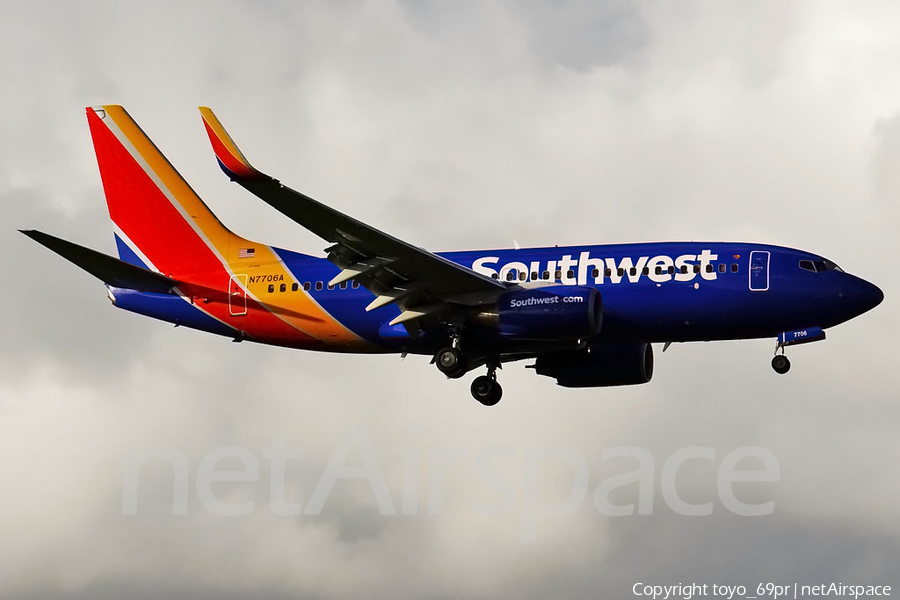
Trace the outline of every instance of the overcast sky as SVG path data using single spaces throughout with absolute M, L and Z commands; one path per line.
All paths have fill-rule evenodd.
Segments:
M 894 584 L 900 547 L 897 333 L 900 169 L 900 5 L 894 2 L 193 2 L 5 2 L 0 5 L 0 195 L 5 216 L 0 237 L 8 293 L 0 295 L 4 323 L 0 353 L 0 597 L 459 597 L 630 596 L 634 582 L 755 584 L 766 582 Z M 101 284 L 14 231 L 34 227 L 112 253 L 113 239 L 83 109 L 102 102 L 123 104 L 223 221 L 243 236 L 303 252 L 320 253 L 324 243 L 225 179 L 215 164 L 196 106 L 211 105 L 252 161 L 287 184 L 413 243 L 435 250 L 675 239 L 748 240 L 806 248 L 881 286 L 887 299 L 874 311 L 828 332 L 828 341 L 790 350 L 793 370 L 781 378 L 769 366 L 774 340 L 677 345 L 658 358 L 653 382 L 635 388 L 566 390 L 515 363 L 501 370 L 505 398 L 495 409 L 484 409 L 469 397 L 468 380 L 447 381 L 422 357 L 325 355 L 242 344 L 115 310 Z M 354 425 L 367 433 L 398 514 L 404 493 L 404 457 L 419 453 L 419 515 L 382 515 L 366 481 L 338 481 L 320 515 L 278 516 L 269 508 L 269 464 L 263 453 L 278 434 L 305 456 L 287 464 L 287 499 L 307 504 L 335 450 Z M 524 458 L 528 450 L 563 446 L 583 456 L 589 471 L 588 497 L 571 515 L 536 517 L 534 543 L 522 543 Z M 604 448 L 645 447 L 655 461 L 653 514 L 611 517 L 598 512 L 590 498 L 600 481 L 634 470 L 630 459 L 601 460 Z M 716 473 L 723 456 L 742 446 L 764 447 L 778 459 L 781 481 L 735 485 L 742 501 L 775 501 L 773 515 L 747 518 L 727 511 L 717 495 Z M 250 516 L 222 518 L 202 506 L 194 484 L 203 456 L 222 446 L 242 446 L 259 461 L 259 481 L 213 485 L 223 502 L 255 502 Z M 191 466 L 187 515 L 172 515 L 172 467 L 159 460 L 141 470 L 137 515 L 122 515 L 124 464 L 131 453 L 159 447 L 180 449 Z M 689 460 L 679 472 L 677 491 L 687 502 L 713 502 L 713 515 L 687 518 L 668 508 L 660 494 L 660 467 L 673 452 L 688 446 L 711 447 L 716 460 Z M 476 465 L 478 454 L 500 445 L 510 452 L 491 464 L 515 493 L 512 508 L 497 516 L 481 516 L 473 506 L 498 501 Z M 545 502 L 562 501 L 572 488 L 572 468 L 560 459 L 543 461 L 536 480 Z M 427 514 L 440 454 L 462 455 L 445 470 L 443 515 Z M 630 483 L 610 496 L 618 504 L 637 503 L 639 486 Z M 363 464 L 355 449 L 347 464 Z

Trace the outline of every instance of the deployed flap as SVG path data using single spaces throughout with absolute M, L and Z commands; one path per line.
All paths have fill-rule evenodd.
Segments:
M 329 258 L 341 268 L 361 270 L 354 266 L 368 259 L 379 260 L 381 269 L 388 271 L 401 281 L 422 283 L 421 292 L 438 300 L 446 296 L 470 293 L 492 296 L 507 290 L 507 285 L 421 248 L 410 244 L 372 227 L 285 186 L 275 179 L 258 171 L 247 160 L 210 109 L 201 106 L 201 114 L 220 167 L 233 180 L 293 220 L 334 245 L 329 250 Z M 377 277 L 370 268 L 366 276 L 359 277 L 362 283 L 377 293 L 388 292 L 391 286 L 370 285 L 366 282 Z M 354 277 L 348 272 L 348 278 Z
M 93 250 L 36 230 L 19 230 L 24 234 L 98 278 L 105 283 L 114 287 L 131 289 L 144 292 L 167 293 L 180 282 L 160 274 Z

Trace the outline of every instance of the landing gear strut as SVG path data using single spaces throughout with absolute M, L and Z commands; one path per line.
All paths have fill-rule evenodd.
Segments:
M 502 388 L 496 379 L 496 364 L 490 364 L 488 368 L 488 374 L 476 377 L 472 382 L 470 390 L 474 398 L 482 404 L 486 406 L 494 406 L 499 402 L 502 396 Z
M 787 373 L 790 369 L 791 365 L 789 359 L 784 354 L 785 343 L 788 334 L 781 334 L 776 341 L 775 354 L 771 362 L 772 367 L 775 372 L 782 375 Z

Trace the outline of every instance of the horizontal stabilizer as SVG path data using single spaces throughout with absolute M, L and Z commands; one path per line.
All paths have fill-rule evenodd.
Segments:
M 146 292 L 167 293 L 180 282 L 160 274 L 93 250 L 36 230 L 20 230 L 22 233 L 88 272 L 110 286 Z

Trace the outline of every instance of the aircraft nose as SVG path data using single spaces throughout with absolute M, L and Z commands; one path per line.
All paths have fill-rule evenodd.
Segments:
M 873 284 L 869 283 L 871 289 L 870 293 L 870 297 L 872 308 L 879 305 L 883 301 L 884 297 L 882 290 Z
M 884 297 L 882 290 L 875 285 L 861 278 L 853 277 L 851 284 L 843 288 L 842 293 L 843 298 L 852 306 L 853 310 L 857 315 L 868 311 L 877 306 L 883 301 Z

